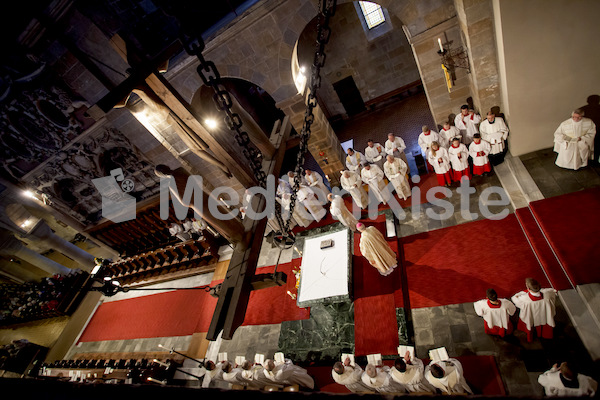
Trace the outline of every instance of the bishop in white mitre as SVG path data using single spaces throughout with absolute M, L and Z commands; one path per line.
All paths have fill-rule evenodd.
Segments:
M 363 223 L 357 223 L 357 229 L 361 234 L 359 245 L 359 248 L 361 253 L 373 267 L 377 269 L 381 275 L 386 276 L 392 273 L 393 269 L 397 267 L 397 260 L 396 253 L 392 250 L 380 231 L 373 226 L 366 227 Z
M 487 334 L 503 337 L 512 333 L 513 329 L 513 325 L 510 318 L 516 311 L 515 305 L 509 300 L 501 298 L 499 299 L 495 290 L 493 289 L 488 289 L 486 293 L 486 298 L 478 301 L 474 303 L 474 307 L 476 314 L 483 318 L 484 322 L 484 329 Z
M 347 149 L 346 166 L 348 170 L 360 173 L 361 168 L 366 162 L 366 158 L 362 153 L 358 152 L 351 148 Z
M 348 209 L 345 204 L 343 198 L 339 195 L 335 195 L 331 193 L 328 195 L 328 199 L 331 203 L 330 208 L 330 212 L 333 218 L 339 221 L 345 226 L 353 231 L 356 231 L 356 225 L 358 224 L 358 220 L 354 216 Z
M 369 387 L 362 382 L 363 369 L 358 365 L 351 363 L 349 357 L 343 362 L 336 362 L 332 370 L 332 376 L 335 382 L 341 385 L 343 385 L 352 392 L 357 393 L 371 392 L 373 390 Z
M 515 306 L 520 309 L 519 320 L 517 328 L 525 332 L 529 342 L 533 341 L 534 335 L 547 339 L 553 339 L 553 329 L 555 325 L 554 317 L 556 313 L 555 307 L 556 295 L 556 290 L 549 288 L 542 289 L 538 282 L 535 279 L 527 278 L 526 283 L 527 290 L 515 294 L 511 299 Z
M 369 185 L 369 191 L 375 196 L 377 200 L 385 205 L 391 197 L 390 193 L 386 186 L 384 179 L 385 176 L 383 171 L 375 164 L 366 164 L 361 172 L 361 177 L 362 181 Z
M 344 190 L 350 193 L 355 203 L 362 209 L 368 208 L 368 195 L 363 186 L 363 182 L 359 173 L 347 170 L 341 172 L 340 184 Z
M 390 377 L 396 382 L 404 386 L 409 393 L 435 393 L 435 389 L 424 379 L 424 366 L 423 361 L 418 358 L 411 359 L 410 352 L 407 351 L 403 357 L 396 359 L 394 365 L 390 370 Z
M 596 126 L 592 120 L 584 117 L 584 113 L 580 108 L 572 112 L 571 118 L 561 123 L 554 134 L 554 150 L 558 155 L 555 162 L 558 167 L 575 170 L 587 166 L 588 160 L 593 158 L 594 150 L 594 140 L 596 133 Z
M 397 195 L 405 200 L 411 196 L 411 188 L 407 176 L 408 166 L 402 159 L 396 158 L 392 155 L 388 155 L 384 167 L 384 171 L 385 175 L 395 188 Z
M 453 358 L 448 358 L 450 359 L 430 363 L 426 368 L 424 375 L 426 380 L 434 387 L 439 390 L 444 394 L 474 394 L 464 378 L 462 364 L 457 360 Z
M 509 131 L 507 126 L 502 118 L 496 118 L 495 114 L 491 111 L 489 111 L 485 120 L 480 124 L 479 128 L 482 139 L 490 143 L 491 148 L 489 158 L 493 165 L 497 165 L 503 161 L 504 156 L 504 152 Z
M 324 202 L 330 192 L 329 188 L 324 184 L 323 177 L 318 173 L 311 170 L 305 169 L 305 180 L 308 185 L 316 194 L 318 198 Z
M 388 366 L 383 366 L 377 367 L 371 364 L 367 364 L 365 371 L 362 375 L 362 380 L 365 385 L 380 393 L 406 393 L 406 388 L 392 379 L 389 373 L 390 369 Z

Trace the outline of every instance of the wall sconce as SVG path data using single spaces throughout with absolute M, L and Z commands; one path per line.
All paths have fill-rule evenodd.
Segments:
M 446 40 L 443 46 L 441 39 L 439 37 L 438 40 L 439 50 L 436 52 L 440 55 L 442 63 L 442 68 L 445 73 L 449 91 L 455 81 L 456 81 L 455 68 L 461 68 L 466 69 L 468 74 L 470 71 L 470 65 L 467 51 L 462 46 L 452 49 L 451 46 L 452 41 Z

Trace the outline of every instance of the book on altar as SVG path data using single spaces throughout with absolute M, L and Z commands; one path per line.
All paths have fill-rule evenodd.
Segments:
M 346 358 L 349 358 L 350 360 L 350 364 L 351 366 L 355 366 L 355 359 L 354 354 L 350 354 L 342 353 L 341 358 L 342 365 L 343 363 L 344 365 Z
M 410 353 L 410 357 L 411 361 L 415 357 L 414 350 L 414 346 L 411 346 L 401 345 L 397 348 L 399 356 L 403 357 L 405 356 L 407 351 Z
M 371 364 L 375 366 L 382 365 L 382 358 L 381 354 L 369 354 L 371 355 L 367 355 L 367 358 L 368 364 Z
M 241 365 L 243 364 L 245 360 L 245 356 L 236 356 L 235 359 L 235 364 L 237 365 Z
M 442 361 L 450 359 L 449 358 L 447 351 L 445 347 L 441 347 L 439 348 L 433 349 L 429 351 L 429 356 L 431 360 L 431 362 L 435 362 Z
M 280 352 L 278 352 L 274 354 L 274 360 L 277 362 L 284 363 L 285 361 L 284 353 Z
M 221 353 L 218 353 L 218 362 L 227 361 L 227 353 L 225 352 Z
M 255 364 L 258 364 L 263 365 L 264 363 L 265 358 L 264 354 L 255 354 L 255 358 L 254 360 Z

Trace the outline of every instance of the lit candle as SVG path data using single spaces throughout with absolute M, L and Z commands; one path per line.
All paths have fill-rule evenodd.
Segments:
M 442 52 L 444 51 L 441 40 L 442 39 L 438 38 L 438 42 L 440 49 L 441 53 Z

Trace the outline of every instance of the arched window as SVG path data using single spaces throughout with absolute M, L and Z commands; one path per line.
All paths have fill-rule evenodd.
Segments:
M 359 2 L 360 7 L 365 19 L 368 29 L 371 29 L 385 22 L 385 17 L 381 6 L 375 3 L 364 1 Z

